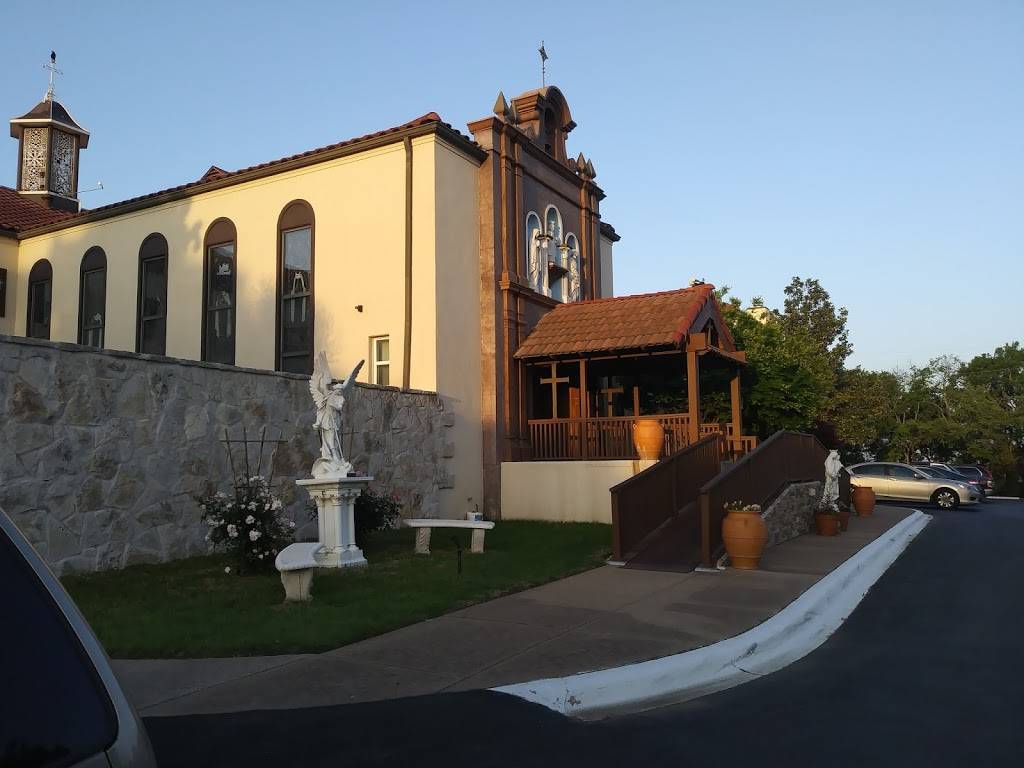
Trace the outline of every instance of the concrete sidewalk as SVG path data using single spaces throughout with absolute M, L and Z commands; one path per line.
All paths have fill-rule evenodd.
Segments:
M 113 662 L 124 686 L 143 715 L 172 715 L 332 705 L 430 693 L 492 687 L 539 678 L 562 676 L 652 659 L 704 646 L 746 631 L 778 612 L 821 578 L 908 515 L 912 510 L 879 506 L 874 517 L 850 519 L 850 531 L 834 539 L 805 535 L 766 551 L 759 571 L 678 574 L 604 567 L 318 655 L 186 660 L 129 660 Z

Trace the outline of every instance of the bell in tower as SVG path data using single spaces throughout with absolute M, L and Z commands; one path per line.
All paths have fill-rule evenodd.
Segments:
M 51 51 L 50 62 L 45 66 L 50 72 L 50 84 L 44 99 L 24 115 L 10 120 L 10 136 L 19 140 L 19 162 L 17 178 L 17 192 L 23 196 L 34 198 L 52 208 L 75 212 L 79 211 L 78 188 L 78 163 L 80 150 L 88 147 L 89 133 L 77 124 L 63 105 L 54 98 L 54 75 L 63 73 L 56 67 L 56 54 Z

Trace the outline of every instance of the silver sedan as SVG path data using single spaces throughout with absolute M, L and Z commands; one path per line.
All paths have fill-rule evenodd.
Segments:
M 906 464 L 890 462 L 866 462 L 848 467 L 853 485 L 866 486 L 872 488 L 879 499 L 907 501 L 925 501 L 933 503 L 944 509 L 954 509 L 961 504 L 973 504 L 981 500 L 978 490 L 969 483 L 942 477 L 934 477 Z

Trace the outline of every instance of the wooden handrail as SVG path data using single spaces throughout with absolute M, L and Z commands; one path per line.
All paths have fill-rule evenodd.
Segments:
M 735 500 L 764 507 L 787 485 L 796 482 L 824 479 L 824 462 L 827 452 L 822 443 L 813 435 L 787 431 L 778 431 L 719 475 L 705 483 L 700 490 L 701 537 L 701 558 L 704 565 L 710 567 L 721 546 L 721 523 L 725 516 L 724 505 Z

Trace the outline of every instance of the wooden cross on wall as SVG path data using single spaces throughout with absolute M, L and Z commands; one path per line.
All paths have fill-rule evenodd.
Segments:
M 617 394 L 621 394 L 624 392 L 623 387 L 619 386 L 614 387 L 601 388 L 600 393 L 606 397 L 606 416 L 610 417 L 613 416 L 613 410 L 614 396 Z
M 550 365 L 551 369 L 551 373 L 550 377 L 540 379 L 540 384 L 547 384 L 551 386 L 552 408 L 552 418 L 558 418 L 558 408 L 557 385 L 563 383 L 568 384 L 570 381 L 569 377 L 557 377 L 557 363 L 552 362 Z

